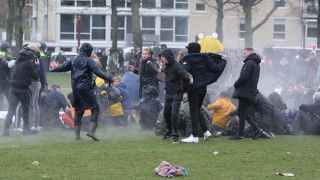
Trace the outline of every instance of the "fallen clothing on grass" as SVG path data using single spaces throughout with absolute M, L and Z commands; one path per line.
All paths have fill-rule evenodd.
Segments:
M 162 177 L 168 177 L 168 178 L 180 176 L 188 176 L 189 174 L 187 170 L 184 167 L 180 166 L 173 165 L 168 162 L 164 161 L 162 161 L 155 169 L 155 174 Z

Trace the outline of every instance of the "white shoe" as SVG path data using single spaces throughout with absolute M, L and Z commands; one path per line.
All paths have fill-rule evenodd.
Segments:
M 199 142 L 199 138 L 197 137 L 192 136 L 194 135 L 190 135 L 190 136 L 181 140 L 181 142 L 186 143 L 198 143 Z
M 210 137 L 212 136 L 212 135 L 208 129 L 204 134 L 204 140 L 206 140 Z

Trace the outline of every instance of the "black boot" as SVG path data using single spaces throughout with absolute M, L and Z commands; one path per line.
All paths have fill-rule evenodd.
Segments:
M 76 140 L 80 140 L 81 139 L 80 134 L 81 130 L 81 126 L 77 125 L 79 126 L 75 126 L 75 132 Z
M 95 141 L 99 141 L 99 140 L 95 135 L 95 134 L 97 127 L 97 123 L 95 122 L 90 122 L 89 131 L 86 135 Z

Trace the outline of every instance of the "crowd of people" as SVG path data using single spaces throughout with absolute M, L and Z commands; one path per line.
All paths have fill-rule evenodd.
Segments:
M 299 133 L 312 134 L 320 133 L 320 90 L 315 89 L 317 82 L 317 71 L 315 67 L 318 62 L 314 53 L 301 62 L 298 56 L 294 57 L 295 63 L 288 62 L 289 54 L 277 61 L 271 59 L 277 59 L 277 52 L 265 51 L 262 57 L 251 48 L 245 48 L 242 55 L 238 52 L 226 51 L 220 54 L 201 51 L 201 45 L 197 42 L 188 44 L 185 51 L 177 51 L 164 47 L 155 55 L 151 48 L 144 48 L 133 56 L 125 67 L 118 75 L 112 71 L 108 75 L 98 56 L 93 51 L 93 46 L 88 43 L 82 44 L 79 54 L 76 58 L 49 69 L 49 61 L 45 53 L 46 49 L 45 43 L 30 43 L 25 45 L 14 60 L 7 51 L 9 47 L 6 43 L 2 43 L 0 54 L 0 94 L 5 96 L 8 100 L 8 111 L 5 121 L 3 135 L 9 136 L 13 117 L 18 120 L 17 107 L 21 106 L 21 115 L 23 122 L 23 134 L 27 135 L 39 132 L 40 127 L 45 128 L 67 126 L 74 129 L 77 140 L 81 139 L 81 130 L 86 129 L 86 135 L 96 141 L 100 140 L 95 134 L 99 122 L 111 122 L 113 126 L 124 127 L 129 125 L 131 121 L 138 121 L 140 126 L 144 130 L 154 130 L 165 139 L 175 142 L 198 143 L 201 136 L 205 141 L 212 136 L 230 135 L 232 140 L 239 140 L 246 137 L 255 138 L 273 138 L 275 134 L 295 134 Z M 72 91 L 68 96 L 69 102 L 64 96 L 59 85 L 52 85 L 49 89 L 46 76 L 48 71 L 55 72 L 64 72 L 71 71 L 71 83 Z M 304 86 L 304 94 L 284 93 L 290 91 L 290 87 L 294 84 Z M 312 67 L 314 71 L 304 69 L 301 74 L 289 77 L 285 75 L 292 73 L 292 68 Z M 284 66 L 289 68 L 280 68 L 277 64 Z M 308 99 L 301 102 L 299 98 Z M 61 109 L 65 112 L 61 117 Z M 263 95 L 269 93 L 268 97 Z

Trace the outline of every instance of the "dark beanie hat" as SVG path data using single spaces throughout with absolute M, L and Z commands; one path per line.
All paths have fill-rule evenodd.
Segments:
M 188 53 L 200 53 L 201 49 L 201 47 L 199 43 L 193 42 L 191 44 L 190 42 L 186 48 L 188 49 Z

